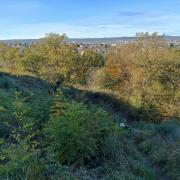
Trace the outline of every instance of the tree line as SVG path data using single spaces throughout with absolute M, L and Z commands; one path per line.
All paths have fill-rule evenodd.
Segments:
M 103 56 L 91 50 L 87 50 L 83 53 L 78 52 L 76 44 L 66 44 L 67 35 L 62 35 L 50 33 L 35 44 L 29 47 L 19 48 L 10 47 L 3 44 L 0 45 L 0 67 L 1 71 L 9 72 L 17 75 L 26 74 L 38 77 L 51 83 L 55 83 L 58 79 L 62 79 L 66 83 L 86 85 L 115 92 L 119 97 L 134 107 L 138 109 L 137 117 L 144 120 L 160 121 L 166 119 L 179 117 L 180 113 L 179 105 L 180 95 L 180 50 L 173 47 L 168 47 L 164 39 L 156 33 L 151 34 L 147 33 L 138 33 L 136 42 L 132 44 L 119 45 L 119 46 L 112 48 L 110 52 Z

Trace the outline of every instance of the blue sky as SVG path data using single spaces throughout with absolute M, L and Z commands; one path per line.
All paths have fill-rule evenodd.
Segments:
M 65 33 L 72 38 L 110 37 L 129 36 L 133 36 L 137 32 L 155 32 L 164 33 L 168 35 L 180 35 L 180 0 L 107 0 L 0 0 L 0 39 L 38 38 L 44 36 L 45 33 L 54 32 L 62 34 Z

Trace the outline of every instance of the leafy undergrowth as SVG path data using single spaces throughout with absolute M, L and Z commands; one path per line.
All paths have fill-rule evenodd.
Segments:
M 35 179 L 39 180 L 48 179 L 75 179 L 93 179 L 123 179 L 127 180 L 140 179 L 150 180 L 157 179 L 178 179 L 180 171 L 179 166 L 180 160 L 179 123 L 149 124 L 139 122 L 131 124 L 131 129 L 121 129 L 118 124 L 130 119 L 121 112 L 125 109 L 118 107 L 123 103 L 112 101 L 108 96 L 104 97 L 102 93 L 100 96 L 95 93 L 79 91 L 69 87 L 64 87 L 58 90 L 55 95 L 49 94 L 50 85 L 38 79 L 27 77 L 13 77 L 6 74 L 0 74 L 0 179 L 20 180 L 29 179 Z
M 172 121 L 161 123 L 163 124 L 151 124 L 139 123 L 133 126 L 139 130 L 140 131 L 136 131 L 131 134 L 131 135 L 140 152 L 142 152 L 152 163 L 155 167 L 157 171 L 162 177 L 165 176 L 169 178 L 167 179 L 176 179 L 180 178 L 180 167 L 177 165 L 180 164 L 180 126 L 179 122 L 170 120 Z

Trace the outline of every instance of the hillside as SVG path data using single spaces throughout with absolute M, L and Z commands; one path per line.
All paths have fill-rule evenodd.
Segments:
M 142 179 L 153 180 L 157 179 L 164 180 L 177 180 L 180 176 L 180 120 L 180 111 L 179 107 L 180 89 L 180 60 L 179 62 L 180 52 L 178 48 L 173 46 L 169 47 L 161 36 L 156 33 L 152 34 L 142 33 L 136 42 L 112 48 L 105 56 L 88 48 L 81 54 L 75 46 L 66 42 L 66 35 L 62 35 L 50 33 L 33 45 L 22 48 L 0 44 L 0 179 L 17 180 L 31 179 L 44 180 L 64 179 L 100 180 L 123 179 L 131 180 Z
M 1 122 L 0 133 L 1 162 L 0 169 L 0 179 L 20 179 L 37 177 L 35 179 L 79 179 L 143 179 L 178 179 L 180 171 L 178 164 L 180 163 L 180 148 L 179 123 L 172 122 L 160 124 L 137 122 L 132 122 L 127 129 L 120 128 L 119 124 L 127 120 L 122 113 L 122 111 L 117 109 L 115 101 L 109 95 L 96 92 L 85 91 L 63 86 L 57 94 L 51 95 L 47 92 L 53 86 L 37 78 L 25 76 L 19 77 L 12 76 L 2 73 L 0 75 L 0 118 Z M 59 109 L 62 101 L 62 97 L 67 106 L 64 112 L 70 118 L 76 117 L 76 113 L 71 115 L 71 108 L 75 108 L 78 116 L 87 113 L 94 112 L 90 116 L 101 118 L 101 111 L 106 119 L 106 113 L 110 121 L 114 122 L 118 131 L 115 136 L 111 133 L 100 142 L 104 144 L 103 153 L 101 150 L 92 157 L 86 160 L 85 164 L 78 163 L 66 165 L 60 164 L 53 160 L 50 153 L 51 152 L 52 140 L 49 145 L 45 129 L 48 127 L 50 114 L 57 108 Z M 68 138 L 69 134 L 64 134 L 64 138 Z M 55 101 L 56 103 L 55 108 L 51 108 Z M 65 123 L 62 127 L 66 128 Z M 89 142 L 89 139 L 84 139 Z M 90 121 L 93 119 L 87 119 Z

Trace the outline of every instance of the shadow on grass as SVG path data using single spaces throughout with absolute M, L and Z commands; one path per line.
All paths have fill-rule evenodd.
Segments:
M 103 92 L 94 92 L 90 90 L 79 89 L 72 86 L 66 86 L 69 88 L 64 93 L 72 99 L 77 100 L 80 96 L 82 101 L 88 104 L 94 104 L 98 105 L 102 107 L 108 112 L 111 114 L 117 114 L 121 115 L 123 119 L 125 119 L 130 123 L 136 121 L 143 120 L 150 121 L 147 116 L 145 118 L 145 113 L 143 113 L 149 111 L 144 107 L 138 108 L 134 107 L 130 104 L 122 99 L 117 98 L 116 96 L 109 93 Z M 11 75 L 7 73 L 0 72 L 0 88 L 4 87 L 4 89 L 13 88 L 17 89 L 17 91 L 22 89 L 37 91 L 35 90 L 42 91 L 40 90 L 45 91 L 51 96 L 52 94 L 48 93 L 53 89 L 54 90 L 55 85 L 49 83 L 39 78 L 25 75 L 19 76 Z M 150 113 L 156 114 L 159 119 L 163 119 L 164 117 L 160 115 L 160 113 L 154 109 L 151 109 Z M 176 117 L 168 117 L 169 119 L 173 118 L 176 119 Z M 154 122 L 158 122 L 158 120 L 154 120 Z M 4 83 L 2 81 L 5 79 Z
M 138 121 L 139 119 L 139 115 L 138 117 L 139 111 L 140 110 L 133 107 L 129 104 L 125 102 L 122 100 L 118 99 L 115 95 L 109 94 L 105 92 L 95 92 L 88 90 L 77 89 L 77 88 L 70 86 L 71 92 L 68 93 L 71 93 L 71 97 L 72 99 L 76 99 L 78 96 L 79 95 L 83 96 L 85 100 L 85 103 L 90 104 L 94 104 L 98 105 L 103 108 L 111 114 L 116 114 L 120 115 L 123 119 L 126 119 L 129 123 L 134 121 Z
M 25 75 L 17 75 L 19 76 L 8 74 L 9 73 L 0 72 L 0 88 L 9 89 L 9 88 L 13 88 L 19 90 L 22 88 L 23 89 L 40 89 L 38 90 L 49 88 L 51 87 L 51 84 L 47 83 L 49 82 L 44 81 L 39 78 L 34 77 Z
M 84 96 L 86 100 L 85 101 L 87 104 L 92 103 L 92 104 L 96 104 L 106 109 L 108 112 L 113 114 L 113 113 L 121 115 L 124 118 L 122 119 L 126 119 L 128 123 L 131 123 L 135 121 L 141 121 L 139 120 L 146 121 L 151 121 L 159 123 L 166 119 L 166 120 L 171 119 L 178 119 L 178 117 L 165 117 L 162 115 L 154 108 L 149 109 L 145 107 L 137 108 L 133 106 L 129 103 L 123 100 L 112 94 L 104 92 L 96 92 L 89 90 L 79 89 L 71 86 L 70 85 L 71 93 L 73 99 L 80 94 Z M 152 117 L 158 117 L 153 119 Z

